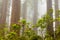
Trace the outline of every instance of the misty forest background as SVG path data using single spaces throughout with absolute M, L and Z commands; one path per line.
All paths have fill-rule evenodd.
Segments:
M 60 40 L 60 0 L 0 0 L 0 40 Z

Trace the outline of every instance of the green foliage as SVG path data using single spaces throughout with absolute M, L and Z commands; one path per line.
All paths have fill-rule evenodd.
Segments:
M 46 28 L 46 23 L 44 18 L 42 18 L 38 20 L 37 25 L 43 29 L 44 28 Z
M 20 24 L 12 24 L 12 26 L 11 26 L 13 31 L 8 32 L 10 33 L 5 34 L 4 38 L 3 36 L 0 36 L 0 40 L 60 40 L 60 25 L 59 25 L 54 34 L 55 34 L 55 38 L 54 35 L 50 35 L 46 30 L 45 37 L 44 37 L 40 35 L 44 35 L 43 30 L 48 27 L 46 26 L 49 25 L 55 21 L 60 21 L 60 18 L 57 18 L 53 20 L 54 19 L 50 16 L 52 15 L 47 14 L 45 15 L 37 21 L 36 25 L 32 25 L 34 24 L 30 25 L 30 23 L 26 23 L 28 22 L 24 19 L 20 20 L 19 23 Z M 40 30 L 42 34 L 38 35 L 36 35 L 38 34 L 34 32 L 36 31 L 32 29 L 36 27 L 37 28 L 41 28 L 41 30 Z M 23 27 L 25 27 L 24 32 L 21 34 L 25 34 L 23 35 L 18 36 L 16 31 L 20 31 Z M 5 29 L 1 31 L 1 34 L 4 30 L 5 31 L 9 30 L 7 28 L 3 28 Z M 52 13 L 53 11 L 51 8 L 48 13 Z M 60 11 L 59 10 L 59 12 L 60 12 Z M 32 28 L 29 28 L 30 27 Z
M 19 21 L 23 24 L 26 24 L 26 20 L 24 19 L 23 19 Z
M 18 38 L 18 40 L 28 40 L 28 37 L 24 36 L 20 36 L 22 37 Z
M 53 40 L 53 35 L 52 37 L 49 33 L 48 35 L 48 31 L 47 33 L 46 31 L 45 40 Z
M 15 36 L 17 36 L 15 32 L 11 32 L 5 36 L 8 37 L 5 39 L 10 40 L 17 40 L 17 37 Z
M 21 26 L 18 24 L 13 24 L 12 27 L 12 29 L 17 30 L 17 29 L 21 29 Z
M 57 27 L 57 28 L 55 32 L 56 40 L 60 40 L 60 25 L 58 26 Z
M 51 8 L 46 12 L 49 14 L 53 13 L 53 9 Z
M 30 28 L 29 29 L 25 31 L 25 35 L 29 37 L 33 36 L 31 35 L 36 35 L 34 31 Z
M 30 40 L 42 40 L 42 37 L 41 37 L 37 35 L 32 35 L 30 38 Z

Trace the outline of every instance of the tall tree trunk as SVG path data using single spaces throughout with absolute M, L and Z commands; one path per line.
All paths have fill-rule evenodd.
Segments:
M 33 23 L 36 27 L 36 23 L 38 18 L 38 0 L 34 0 L 34 10 L 33 19 Z M 37 34 L 37 27 L 34 28 L 34 29 L 36 32 Z
M 52 10 L 53 12 L 52 7 L 52 0 L 47 0 L 47 13 L 53 20 L 53 13 Z M 54 35 L 53 26 L 53 22 L 50 22 L 51 20 L 52 19 L 48 19 L 47 25 L 47 29 L 48 33 L 52 36 Z M 49 22 L 49 23 L 48 24 L 48 22 Z
M 20 21 L 20 15 L 21 9 L 20 11 L 21 7 L 20 9 L 21 5 L 21 1 L 20 3 L 21 0 L 12 0 L 12 8 L 11 19 L 11 24 L 17 24 L 18 22 L 19 19 Z M 16 32 L 19 37 L 20 34 L 20 29 L 16 29 L 19 31 Z M 11 26 L 11 28 L 12 28 L 12 27 Z M 12 32 L 12 29 L 11 30 Z
M 59 18 L 59 16 L 58 9 L 59 11 L 58 4 L 58 0 L 55 0 L 55 18 Z M 59 21 L 56 21 L 55 24 L 56 29 L 59 24 Z
M 1 10 L 2 0 L 0 0 L 0 16 L 1 14 Z
M 25 19 L 26 21 L 27 15 L 27 0 L 26 0 L 23 5 L 23 9 L 22 12 L 23 10 L 22 15 L 23 19 Z M 23 34 L 25 29 L 26 29 L 25 25 L 23 25 L 22 34 Z
M 0 15 L 1 13 L 0 20 L 0 36 L 2 36 L 3 35 L 4 37 L 4 32 L 5 34 L 4 30 L 6 22 L 6 18 L 7 10 L 7 6 L 8 0 L 2 0 L 2 4 L 1 11 Z
M 55 18 L 59 18 L 59 14 L 58 9 L 59 11 L 58 4 L 58 0 L 55 0 Z M 59 21 L 55 21 L 55 31 L 57 29 L 60 24 Z M 55 40 L 57 40 L 56 36 L 58 35 L 55 35 Z
M 23 13 L 23 19 L 26 19 L 27 17 L 27 1 L 25 1 L 23 5 L 23 11 L 22 9 Z

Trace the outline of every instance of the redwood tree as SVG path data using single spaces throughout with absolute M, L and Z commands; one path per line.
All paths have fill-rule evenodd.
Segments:
M 53 13 L 52 4 L 52 0 L 47 0 L 47 13 L 52 19 L 49 18 L 47 22 L 47 29 L 48 33 L 52 36 L 54 35 L 53 26 L 53 22 L 49 22 L 52 20 L 53 20 Z
M 58 9 L 59 11 L 58 4 L 58 0 L 55 0 L 55 18 L 59 18 L 59 16 Z M 55 24 L 56 29 L 59 24 L 59 21 L 56 21 Z
M 20 11 L 21 7 L 21 0 L 12 0 L 12 7 L 11 18 L 11 24 L 18 24 L 18 20 L 20 20 L 20 15 L 21 9 Z M 19 37 L 20 33 L 20 29 L 17 29 L 17 31 L 15 31 Z M 12 28 L 11 26 L 11 30 L 12 32 Z
M 4 37 L 4 32 L 5 34 L 4 30 L 6 22 L 6 20 L 7 8 L 8 0 L 2 0 L 2 4 L 1 7 L 2 5 L 1 10 L 1 11 L 0 15 L 1 13 L 0 18 L 0 36 L 2 36 L 3 35 Z
M 38 0 L 34 0 L 34 9 L 33 20 L 33 25 L 36 25 L 38 17 Z M 35 26 L 34 30 L 36 31 L 37 34 L 37 28 Z

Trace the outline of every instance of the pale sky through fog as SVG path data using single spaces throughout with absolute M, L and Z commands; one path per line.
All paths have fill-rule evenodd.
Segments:
M 38 18 L 42 17 L 46 12 L 47 10 L 46 0 L 38 0 Z M 54 0 L 52 0 L 52 6 L 54 10 Z M 22 5 L 23 4 L 25 0 L 21 0 Z M 59 10 L 60 8 L 60 0 L 59 1 Z M 32 12 L 32 11 L 31 10 L 31 12 Z M 54 14 L 53 13 L 53 15 L 54 15 Z
M 43 1 L 39 0 L 38 3 L 38 7 L 39 17 L 43 16 L 46 12 L 46 0 L 41 0 Z
M 39 15 L 38 16 L 39 18 L 46 13 L 46 0 L 38 0 L 38 11 Z M 21 0 L 22 5 L 23 4 L 25 0 Z

